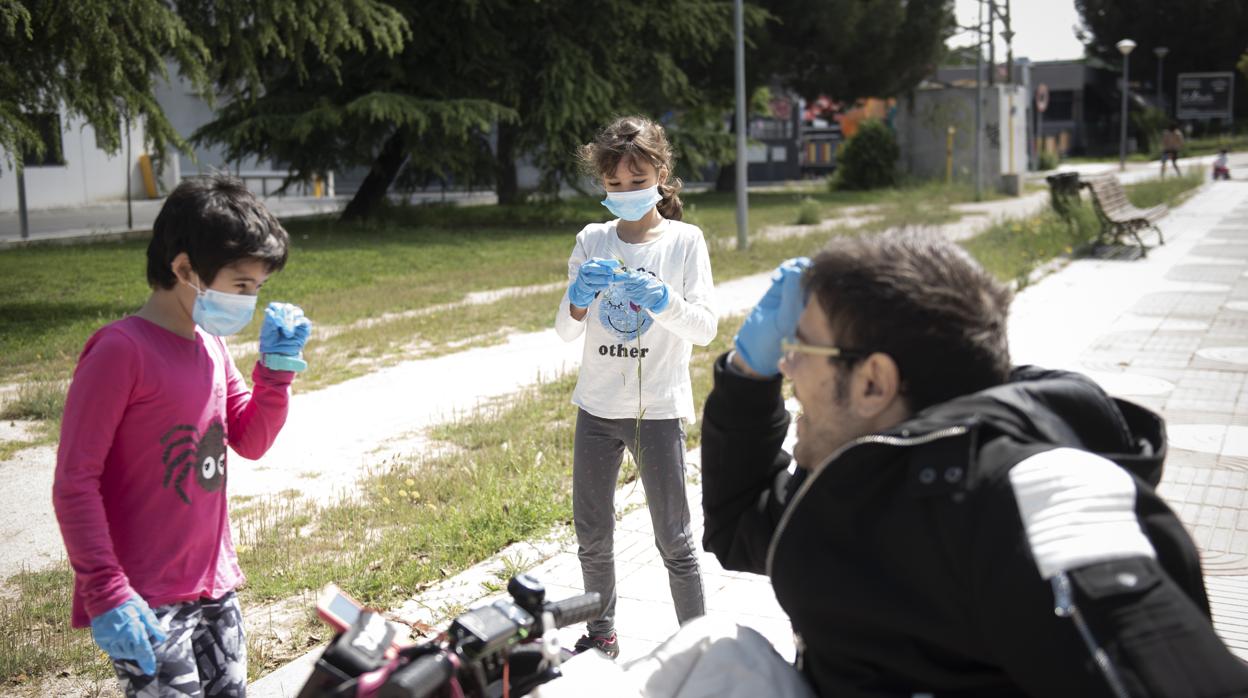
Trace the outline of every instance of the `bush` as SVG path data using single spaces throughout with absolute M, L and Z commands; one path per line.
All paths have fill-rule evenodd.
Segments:
M 822 209 L 818 202 L 809 197 L 804 197 L 800 203 L 796 224 L 801 225 L 811 225 L 820 223 L 822 220 Z
M 841 147 L 837 162 L 837 168 L 833 183 L 834 189 L 851 190 L 863 190 L 895 186 L 897 182 L 896 162 L 899 156 L 899 149 L 891 129 L 878 120 L 868 120 L 859 125 L 858 132 Z
M 1055 169 L 1059 163 L 1059 159 L 1056 153 L 1047 150 L 1043 150 L 1039 153 L 1038 162 L 1038 170 L 1045 171 Z

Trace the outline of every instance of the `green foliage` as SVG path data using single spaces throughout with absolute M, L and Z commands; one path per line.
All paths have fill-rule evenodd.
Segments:
M 927 0 L 760 0 L 760 4 L 777 18 L 752 58 L 765 62 L 768 72 L 810 100 L 824 94 L 840 100 L 850 100 L 860 97 L 885 97 L 897 95 L 911 88 L 932 71 L 945 52 L 945 41 L 956 28 L 951 3 Z
M 811 225 L 820 223 L 822 219 L 822 208 L 817 201 L 810 197 L 804 197 L 800 202 L 796 224 L 801 225 Z
M 27 2 L 23 0 L 0 0 L 0 146 L 11 163 L 18 153 L 43 153 L 45 148 L 35 128 L 35 115 L 61 111 L 92 126 L 101 149 L 116 153 L 121 146 L 123 120 L 143 124 L 148 147 L 162 153 L 169 144 L 186 147 L 153 95 L 158 83 L 169 78 L 168 64 L 189 81 L 193 89 L 208 98 L 211 85 L 233 101 L 245 102 L 263 90 L 263 75 L 278 58 L 298 75 L 306 75 L 313 62 L 337 76 L 343 52 L 372 48 L 393 53 L 409 32 L 401 17 L 379 0 L 182 0 L 172 3 L 161 0 L 76 0 L 72 2 Z
M 1164 111 L 1150 107 L 1131 113 L 1131 120 L 1140 139 L 1140 150 L 1160 152 L 1161 144 L 1161 134 L 1170 122 Z
M 1130 56 L 1130 73 L 1133 79 L 1151 83 L 1157 73 L 1157 59 L 1152 49 L 1162 46 L 1171 49 L 1164 60 L 1163 88 L 1173 105 L 1176 73 L 1232 69 L 1245 51 L 1244 28 L 1248 26 L 1248 3 L 1223 0 L 1075 0 L 1075 6 L 1082 20 L 1081 40 L 1086 44 L 1088 54 L 1115 68 L 1122 65 L 1122 57 L 1114 44 L 1123 38 L 1130 36 L 1139 46 Z M 1248 100 L 1244 90 L 1235 89 L 1236 113 L 1242 113 Z
M 101 148 L 114 153 L 121 147 L 123 116 L 144 123 L 147 140 L 159 150 L 169 143 L 181 144 L 181 140 L 152 96 L 156 80 L 166 76 L 166 58 L 170 59 L 196 87 L 206 85 L 207 47 L 162 0 L 137 0 L 121 3 L 99 0 L 65 3 L 0 0 L 0 148 L 11 165 L 24 153 L 43 154 L 45 147 L 35 127 L 38 114 L 63 112 L 91 124 Z
M 898 182 L 896 163 L 899 156 L 899 149 L 894 135 L 890 128 L 878 120 L 867 120 L 860 125 L 857 132 L 842 146 L 838 158 L 833 187 L 837 189 L 864 190 L 895 186 Z
M 1038 158 L 1038 169 L 1042 171 L 1046 171 L 1054 169 L 1058 166 L 1059 162 L 1058 154 L 1048 149 L 1040 151 Z

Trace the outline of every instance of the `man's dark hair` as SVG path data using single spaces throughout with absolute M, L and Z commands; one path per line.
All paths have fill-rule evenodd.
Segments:
M 889 354 L 899 367 L 902 393 L 914 411 L 1005 382 L 1011 368 L 1006 327 L 1011 294 L 1008 289 L 985 272 L 962 248 L 934 233 L 903 231 L 875 235 L 834 238 L 815 258 L 803 281 L 807 292 L 818 299 L 841 348 Z
M 253 259 L 263 262 L 271 273 L 281 270 L 286 262 L 289 244 L 288 234 L 274 216 L 238 179 L 219 175 L 186 179 L 171 192 L 156 219 L 147 252 L 147 280 L 152 288 L 171 289 L 178 282 L 170 267 L 173 259 L 182 252 L 187 253 L 192 267 L 204 284 L 211 284 L 222 268 L 240 260 Z

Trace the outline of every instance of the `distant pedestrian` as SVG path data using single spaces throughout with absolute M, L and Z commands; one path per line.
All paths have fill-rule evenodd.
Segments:
M 90 628 L 95 641 L 110 657 L 126 696 L 243 696 L 247 677 L 247 649 L 240 606 L 234 590 L 244 581 L 231 537 L 227 507 L 227 447 L 246 458 L 257 459 L 266 452 L 285 423 L 294 373 L 307 366 L 299 356 L 311 328 L 299 307 L 270 303 L 260 330 L 260 356 L 252 372 L 253 391 L 236 367 L 223 339 L 250 325 L 261 286 L 287 262 L 288 235 L 276 218 L 238 180 L 217 177 L 186 180 L 171 192 L 155 221 L 147 255 L 148 300 L 136 313 L 98 329 L 82 350 L 66 400 L 52 496 L 74 578 L 72 626 Z
M 682 221 L 681 182 L 674 176 L 672 150 L 661 125 L 636 116 L 615 120 L 579 152 L 584 167 L 607 192 L 603 205 L 617 218 L 605 223 L 590 223 L 579 232 L 567 265 L 570 285 L 559 305 L 554 326 L 565 342 L 585 334 L 583 359 L 571 401 L 579 407 L 574 436 L 573 475 L 574 520 L 585 590 L 600 593 L 606 604 L 602 616 L 591 621 L 575 650 L 598 649 L 613 659 L 620 654 L 614 619 L 616 596 L 613 545 L 615 491 L 624 449 L 631 451 L 644 488 L 657 544 L 666 567 L 678 621 L 682 624 L 705 613 L 704 592 L 692 534 L 685 485 L 685 423 L 695 418 L 689 367 L 693 345 L 706 346 L 717 334 L 717 317 L 712 306 L 713 283 L 707 246 L 700 228 Z
M 1228 152 L 1225 148 L 1219 150 L 1218 156 L 1215 159 L 1213 165 L 1213 179 L 1218 180 L 1230 180 Z
M 1171 122 L 1170 126 L 1162 133 L 1161 177 L 1165 175 L 1167 159 L 1171 162 L 1176 175 L 1182 176 L 1178 164 L 1179 151 L 1184 147 L 1184 137 L 1176 122 Z

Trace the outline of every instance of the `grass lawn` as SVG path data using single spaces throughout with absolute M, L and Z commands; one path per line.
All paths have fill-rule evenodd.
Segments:
M 299 382 L 307 390 L 361 375 L 386 364 L 498 340 L 508 332 L 549 326 L 559 293 L 439 311 L 438 306 L 458 301 L 468 293 L 564 281 L 574 234 L 587 222 L 606 219 L 606 211 L 593 199 L 579 198 L 550 205 L 394 208 L 380 223 L 342 225 L 330 220 L 291 221 L 292 253 L 288 266 L 267 284 L 260 301 L 283 300 L 299 303 L 319 327 L 352 327 L 325 340 L 314 337 L 307 350 L 311 367 Z M 94 330 L 137 309 L 146 297 L 144 240 L 69 246 L 37 246 L 0 251 L 0 386 L 16 384 L 16 397 L 5 398 L 0 418 L 46 420 L 49 424 L 36 439 L 47 441 L 62 410 L 64 389 L 82 345 Z M 819 218 L 832 218 L 846 205 L 877 204 L 886 223 L 915 222 L 939 223 L 952 218 L 948 204 L 971 199 L 970 189 L 925 185 L 898 191 L 829 193 L 826 188 L 751 193 L 749 221 L 752 235 L 764 227 L 796 223 L 801 212 L 815 209 Z M 686 219 L 701 226 L 708 236 L 716 278 L 724 280 L 769 269 L 793 251 L 807 252 L 812 244 L 758 243 L 745 252 L 735 250 L 735 203 L 731 194 L 701 193 L 686 196 Z M 255 341 L 258 318 L 235 342 Z

